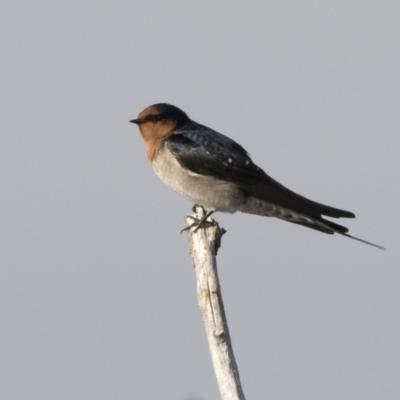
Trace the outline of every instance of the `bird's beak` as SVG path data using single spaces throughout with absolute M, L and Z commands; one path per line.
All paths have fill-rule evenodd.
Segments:
M 140 119 L 134 119 L 129 122 L 133 123 L 138 124 L 140 123 Z

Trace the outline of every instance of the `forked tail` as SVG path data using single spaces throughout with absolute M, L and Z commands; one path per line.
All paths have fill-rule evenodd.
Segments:
M 342 233 L 338 232 L 339 233 L 342 235 L 355 240 L 363 243 L 374 247 L 382 250 L 386 250 L 387 249 L 381 246 L 367 241 L 353 236 L 346 233 Z

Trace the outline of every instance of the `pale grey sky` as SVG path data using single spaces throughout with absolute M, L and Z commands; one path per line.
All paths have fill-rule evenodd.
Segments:
M 386 252 L 337 236 L 331 236 L 272 219 L 243 215 L 215 215 L 227 232 L 218 259 L 224 299 L 243 387 L 248 399 L 363 400 L 400 399 L 400 227 L 399 133 L 400 121 L 400 3 L 396 1 L 213 2 L 165 1 L 40 1 L 3 1 L 0 14 L 1 71 L 0 220 L 0 398 L 6 400 L 87 400 L 132 399 L 211 400 L 219 397 L 196 300 L 195 281 L 185 235 L 180 235 L 184 215 L 191 212 L 191 204 L 163 185 L 151 170 L 137 127 L 128 122 L 148 105 L 165 101 L 184 109 L 191 118 L 238 140 L 251 154 L 254 161 L 282 184 L 314 200 L 355 212 L 357 219 L 344 222 L 354 235 L 388 247 Z

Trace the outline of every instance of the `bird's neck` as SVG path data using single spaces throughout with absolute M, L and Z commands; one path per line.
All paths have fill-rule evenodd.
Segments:
M 160 139 L 156 140 L 150 140 L 146 142 L 147 148 L 147 155 L 150 162 L 153 162 L 158 155 L 164 144 L 164 139 Z
M 139 127 L 140 128 L 140 132 L 147 146 L 147 154 L 150 161 L 152 161 L 159 151 L 163 145 L 165 139 L 172 134 L 175 127 L 175 125 L 171 120 L 171 123 L 153 124 L 151 125 L 145 124 Z

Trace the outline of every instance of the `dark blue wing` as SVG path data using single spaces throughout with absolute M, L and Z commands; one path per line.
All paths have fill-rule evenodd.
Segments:
M 184 168 L 196 173 L 206 175 L 212 176 L 236 183 L 241 183 L 253 185 L 258 181 L 268 179 L 268 175 L 252 162 L 252 161 L 245 149 L 233 140 L 219 133 L 197 123 L 193 123 L 193 125 L 179 129 L 172 135 L 168 137 L 167 146 Z
M 337 218 L 342 217 L 353 218 L 354 214 L 350 212 L 321 204 L 308 199 L 288 189 L 267 175 L 263 170 L 253 163 L 245 149 L 233 140 L 211 129 L 197 123 L 192 122 L 176 130 L 174 134 L 168 137 L 166 144 L 183 168 L 195 173 L 214 177 L 234 183 L 246 194 L 285 208 L 317 218 L 323 215 Z M 336 229 L 340 228 L 345 232 L 346 228 L 335 225 Z

